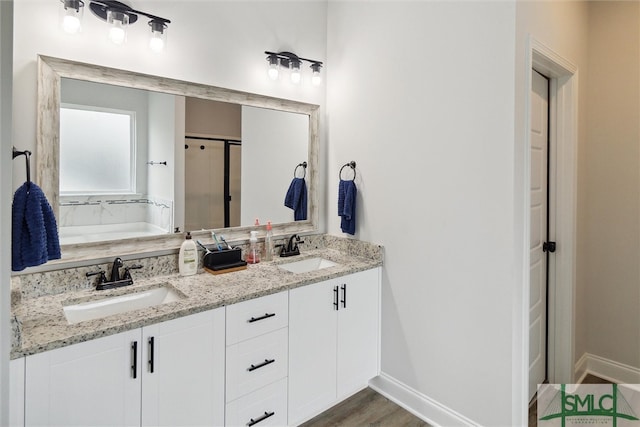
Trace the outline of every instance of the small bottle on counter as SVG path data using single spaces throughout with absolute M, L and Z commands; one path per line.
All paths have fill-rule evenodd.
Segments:
M 254 230 L 250 232 L 250 247 L 246 257 L 245 261 L 250 264 L 255 264 L 260 262 L 260 253 L 257 247 L 257 234 L 258 232 Z
M 197 273 L 198 263 L 198 255 L 197 248 L 195 243 L 192 239 L 190 232 L 187 232 L 185 239 L 181 246 L 179 253 L 179 271 L 180 275 L 185 276 L 193 275 Z
M 265 261 L 271 261 L 273 258 L 274 245 L 273 241 L 273 237 L 272 226 L 269 220 L 266 227 L 265 244 L 265 258 L 264 256 Z

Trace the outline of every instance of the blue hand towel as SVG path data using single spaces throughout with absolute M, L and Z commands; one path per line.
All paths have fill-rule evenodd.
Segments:
M 12 271 L 21 271 L 27 267 L 40 265 L 50 260 L 61 258 L 57 225 L 53 211 L 42 190 L 35 183 L 27 182 L 15 191 L 12 207 Z
M 294 210 L 294 221 L 307 220 L 307 190 L 305 178 L 294 178 L 291 183 L 285 197 L 284 204 L 285 206 Z
M 354 235 L 356 226 L 356 203 L 357 189 L 354 181 L 352 180 L 344 181 L 346 180 L 340 180 L 338 194 L 338 214 L 341 218 L 341 228 L 342 232 Z

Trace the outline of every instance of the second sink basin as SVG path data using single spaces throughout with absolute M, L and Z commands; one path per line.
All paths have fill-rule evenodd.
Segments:
M 183 299 L 183 295 L 169 285 L 164 285 L 159 287 L 127 294 L 107 297 L 101 299 L 64 306 L 63 309 L 65 316 L 69 324 L 73 324 L 88 320 L 97 319 L 134 310 L 150 307 Z
M 304 273 L 318 270 L 339 265 L 332 261 L 322 258 L 316 257 L 288 263 L 282 264 L 278 266 L 281 269 L 294 273 Z

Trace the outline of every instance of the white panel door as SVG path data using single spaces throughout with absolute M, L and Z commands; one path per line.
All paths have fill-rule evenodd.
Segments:
M 336 346 L 337 318 L 334 288 L 338 283 L 334 281 L 326 281 L 316 284 L 308 285 L 291 290 L 289 296 L 289 425 L 296 425 L 313 414 L 325 409 L 336 400 Z
M 340 287 L 340 297 L 338 315 L 337 352 L 337 398 L 340 400 L 367 386 L 368 380 L 378 375 L 379 277 L 379 269 L 373 269 L 346 276 L 336 280 Z
M 26 389 L 25 426 L 76 426 L 80 427 L 93 426 L 140 426 L 140 394 L 141 390 L 140 365 L 140 329 L 122 333 L 33 355 L 26 358 Z
M 143 328 L 143 341 L 142 364 L 143 369 L 142 394 L 142 426 L 218 426 L 224 424 L 224 386 L 225 324 L 224 307 L 149 326 Z
M 533 398 L 539 384 L 546 380 L 546 343 L 547 335 L 546 331 L 547 313 L 547 259 L 546 254 L 543 250 L 543 245 L 547 237 L 547 196 L 548 188 L 547 184 L 548 176 L 548 80 L 537 72 L 532 70 L 531 117 L 531 190 L 530 213 L 531 218 L 530 275 L 529 374 L 529 399 Z

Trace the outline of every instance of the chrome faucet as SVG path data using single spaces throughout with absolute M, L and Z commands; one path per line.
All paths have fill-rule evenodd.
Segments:
M 104 270 L 100 270 L 95 272 L 86 273 L 86 277 L 97 275 L 99 275 L 98 283 L 96 285 L 96 290 L 103 290 L 116 288 L 133 284 L 133 279 L 129 270 L 142 268 L 142 265 L 136 265 L 125 267 L 125 271 L 122 277 L 120 276 L 119 269 L 124 266 L 121 257 L 116 257 L 112 266 L 110 280 L 107 280 Z

